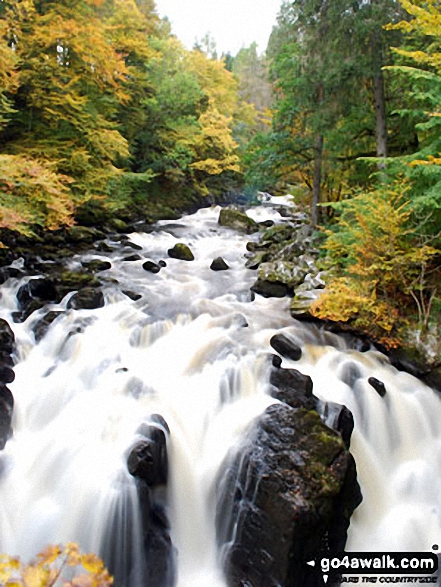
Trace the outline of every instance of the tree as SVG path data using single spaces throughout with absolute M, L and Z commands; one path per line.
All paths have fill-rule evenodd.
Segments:
M 407 87 L 406 100 L 399 112 L 401 119 L 410 119 L 414 122 L 417 135 L 414 151 L 410 154 L 391 160 L 389 164 L 393 166 L 394 171 L 405 174 L 411 181 L 412 188 L 411 193 L 413 208 L 420 222 L 423 222 L 425 230 L 438 238 L 441 215 L 441 133 L 439 112 L 441 107 L 440 93 L 441 89 L 441 9 L 435 0 L 420 1 L 399 0 L 410 18 L 390 25 L 389 29 L 402 31 L 405 35 L 402 46 L 393 50 L 402 62 L 388 68 L 396 75 L 396 79 L 402 86 Z
M 277 25 L 271 36 L 268 51 L 275 90 L 275 103 L 272 130 L 266 143 L 268 152 L 273 153 L 273 177 L 288 181 L 302 181 L 311 193 L 311 213 L 314 225 L 319 219 L 319 203 L 337 197 L 352 184 L 368 181 L 367 164 L 357 160 L 361 157 L 376 156 L 383 158 L 387 153 L 387 113 L 382 66 L 387 58 L 387 40 L 391 38 L 390 31 L 383 31 L 383 24 L 398 17 L 400 5 L 395 0 L 379 3 L 374 0 L 369 1 L 329 0 L 300 0 L 283 3 Z

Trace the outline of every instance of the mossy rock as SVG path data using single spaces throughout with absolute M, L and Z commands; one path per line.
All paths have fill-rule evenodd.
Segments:
M 64 271 L 54 276 L 57 290 L 60 294 L 61 299 L 67 294 L 75 290 L 77 291 L 85 287 L 94 288 L 98 287 L 102 284 L 92 273 L 68 271 Z
M 305 289 L 301 290 L 296 290 L 295 294 L 291 302 L 290 309 L 290 313 L 293 318 L 298 319 L 308 319 L 312 318 L 310 311 L 311 306 L 319 297 L 321 293 L 319 290 L 313 289 Z
M 294 228 L 289 224 L 281 224 L 275 225 L 265 230 L 262 235 L 261 241 L 263 244 L 268 243 L 266 244 L 285 243 L 293 239 L 294 233 Z
M 95 228 L 83 226 L 76 225 L 71 227 L 67 230 L 67 240 L 68 240 L 74 243 L 92 243 L 97 240 L 105 238 L 105 234 L 101 231 Z
M 107 223 L 106 223 L 110 230 L 113 230 L 120 233 L 126 232 L 128 228 L 128 224 L 126 222 L 119 218 L 112 218 L 107 221 Z
M 284 283 L 291 289 L 302 283 L 308 271 L 304 267 L 288 261 L 277 261 L 275 262 L 264 262 L 259 265 L 258 274 L 258 278 L 263 281 Z
M 67 305 L 67 309 L 96 309 L 104 306 L 105 302 L 103 292 L 99 289 L 90 287 L 86 287 L 79 291 L 74 294 L 70 299 Z
M 182 243 L 177 243 L 174 247 L 168 250 L 168 255 L 172 258 L 187 261 L 193 261 L 195 258 L 190 248 L 186 244 Z
M 244 213 L 232 208 L 223 208 L 220 213 L 218 221 L 219 225 L 249 234 L 256 233 L 259 229 L 259 225 L 251 218 Z
M 291 292 L 289 288 L 286 284 L 280 282 L 263 280 L 258 279 L 251 288 L 250 288 L 252 292 L 256 293 L 264 297 L 269 298 L 273 297 L 280 298 L 290 295 Z
M 82 266 L 88 271 L 92 273 L 94 273 L 110 269 L 112 266 L 111 262 L 100 260 L 92 260 L 90 261 L 84 261 L 82 262 Z

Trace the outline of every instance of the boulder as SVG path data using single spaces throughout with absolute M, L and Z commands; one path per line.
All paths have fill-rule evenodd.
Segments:
M 222 271 L 230 269 L 228 265 L 222 257 L 217 257 L 217 258 L 213 260 L 210 266 L 210 269 L 214 271 Z
M 247 234 L 251 234 L 256 232 L 260 229 L 258 223 L 248 216 L 245 213 L 233 208 L 223 208 L 220 212 L 218 221 L 219 225 L 233 229 L 237 231 L 244 232 Z
M 76 225 L 71 227 L 67 231 L 66 236 L 67 240 L 73 243 L 78 244 L 82 243 L 86 244 L 90 244 L 97 240 L 105 238 L 105 234 L 98 229 L 90 227 Z
M 380 396 L 380 397 L 384 397 L 386 394 L 386 388 L 383 382 L 374 377 L 369 377 L 368 382 L 375 390 Z
M 141 249 L 142 251 L 142 246 L 139 245 L 130 241 L 131 240 L 128 240 L 124 242 L 125 246 L 131 249 L 140 251 Z
M 144 481 L 150 487 L 154 487 L 167 484 L 168 474 L 168 464 L 166 440 L 166 433 L 161 425 L 153 425 L 145 426 L 141 431 L 145 439 L 139 441 L 132 449 L 127 460 L 127 464 L 130 474 Z
M 134 262 L 142 259 L 142 257 L 138 254 L 134 253 L 136 254 L 129 255 L 124 257 L 123 260 L 123 261 L 128 262 Z
M 10 326 L 6 320 L 0 318 L 0 350 L 5 353 L 10 354 L 13 352 L 14 348 L 15 337 L 13 332 Z
M 340 433 L 343 441 L 348 450 L 350 446 L 350 441 L 354 427 L 354 419 L 352 413 L 346 406 L 331 402 L 326 402 L 323 407 L 322 419 L 327 426 Z
M 157 503 L 153 503 L 149 512 L 149 525 L 148 530 L 145 534 L 144 543 L 146 555 L 146 585 L 151 585 L 155 587 L 173 587 L 176 582 L 176 567 L 175 560 L 176 554 L 174 551 L 170 535 L 170 527 L 165 508 L 161 505 Z
M 4 450 L 3 449 L 6 443 L 11 434 L 11 426 L 12 416 L 14 401 L 12 394 L 9 389 L 4 385 L 0 383 L 0 450 Z
M 290 290 L 288 286 L 284 283 L 275 281 L 270 281 L 262 280 L 258 279 L 251 288 L 250 288 L 252 292 L 256 293 L 264 297 L 272 297 L 281 298 L 286 296 L 290 294 Z
M 216 526 L 218 541 L 224 550 L 224 568 L 228 587 L 247 585 L 255 587 L 267 586 L 316 587 L 322 584 L 316 570 L 305 564 L 326 548 L 338 551 L 343 550 L 350 517 L 360 501 L 360 491 L 356 480 L 354 460 L 345 448 L 339 434 L 325 426 L 314 410 L 295 409 L 285 404 L 277 404 L 269 407 L 250 432 L 247 442 L 225 466 L 216 485 L 217 497 Z
M 270 340 L 270 345 L 283 357 L 296 361 L 300 360 L 302 355 L 302 351 L 300 347 L 293 342 L 287 337 L 283 334 L 275 334 Z
M 107 253 L 113 252 L 116 249 L 108 244 L 108 243 L 104 241 L 101 241 L 94 244 L 94 247 L 98 252 Z
M 252 270 L 256 270 L 263 263 L 267 262 L 270 258 L 270 253 L 267 251 L 259 251 L 255 253 L 254 253 L 252 257 L 249 258 L 246 262 L 245 266 L 250 269 Z
M 41 308 L 49 302 L 55 302 L 61 299 L 54 282 L 52 280 L 45 278 L 35 278 L 37 279 L 32 279 L 19 288 L 16 295 L 18 303 L 19 311 L 14 318 L 23 321 L 35 311 Z
M 258 278 L 263 281 L 278 282 L 284 283 L 291 290 L 302 283 L 307 273 L 307 268 L 304 263 L 295 263 L 282 260 L 278 260 L 273 262 L 264 262 L 259 265 L 258 272 Z
M 166 444 L 166 436 L 170 432 L 167 424 L 163 417 L 158 414 L 150 416 L 150 422 L 141 425 L 137 433 L 145 438 L 132 448 L 127 461 L 128 470 L 136 479 L 142 517 L 143 535 L 143 541 L 146 563 L 146 568 L 144 580 L 146 585 L 153 585 L 157 587 L 174 587 L 176 573 L 175 554 L 170 536 L 170 527 L 163 498 L 157 500 L 157 493 L 161 491 L 161 486 L 166 484 L 168 476 L 168 468 Z
M 290 305 L 290 313 L 292 317 L 298 320 L 309 320 L 313 318 L 310 312 L 311 305 L 317 300 L 321 293 L 320 290 L 300 289 L 296 288 L 295 293 Z
M 142 298 L 142 295 L 138 293 L 134 292 L 130 290 L 123 290 L 122 293 L 134 301 L 136 301 Z
M 2 384 L 6 384 L 11 383 L 15 380 L 15 374 L 13 370 L 10 366 L 0 363 L 0 381 Z
M 98 260 L 84 261 L 81 263 L 84 268 L 88 271 L 92 273 L 98 272 L 110 269 L 113 266 L 110 262 L 97 259 Z
M 293 408 L 300 408 L 313 409 L 316 407 L 317 401 L 312 392 L 313 388 L 313 384 L 310 377 L 301 373 L 298 370 L 290 369 L 277 368 L 271 371 L 270 382 L 273 388 L 271 395 L 281 401 Z
M 86 287 L 91 288 L 95 288 L 100 286 L 100 282 L 93 274 L 83 271 L 61 271 L 54 279 L 56 283 L 56 287 L 59 294 L 60 300 L 69 293 L 75 290 L 79 290 Z
M 85 287 L 79 291 L 74 294 L 69 300 L 67 307 L 69 309 L 96 309 L 104 306 L 105 302 L 103 293 L 100 289 L 89 287 Z
M 148 260 L 149 261 L 145 261 L 142 266 L 144 270 L 149 271 L 147 272 L 155 273 L 155 274 L 159 272 L 161 268 L 160 266 L 152 261 Z
M 193 261 L 195 258 L 190 248 L 186 244 L 182 243 L 177 243 L 174 247 L 168 250 L 169 257 L 181 260 L 189 261 Z

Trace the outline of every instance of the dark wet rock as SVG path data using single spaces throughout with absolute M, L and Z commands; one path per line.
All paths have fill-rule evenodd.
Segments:
M 0 382 L 4 384 L 12 383 L 15 379 L 15 374 L 13 370 L 10 366 L 0 363 Z
M 162 268 L 166 267 L 167 265 L 167 263 L 163 260 L 159 260 L 158 263 L 158 265 Z
M 4 384 L 0 384 L 0 450 L 4 450 L 3 449 L 6 443 L 11 434 L 11 426 L 12 416 L 14 401 L 13 396 L 10 390 Z
M 300 347 L 283 334 L 276 334 L 271 338 L 270 343 L 274 350 L 284 357 L 295 361 L 299 361 L 302 355 L 302 351 Z
M 143 258 L 138 254 L 133 254 L 131 255 L 125 256 L 123 259 L 123 261 L 128 262 L 133 262 L 141 260 Z
M 278 369 L 281 367 L 282 363 L 282 359 L 280 356 L 272 354 L 271 356 L 270 354 L 271 360 L 271 362 L 272 366 Z
M 176 573 L 175 554 L 170 536 L 170 526 L 165 509 L 161 504 L 153 503 L 150 509 L 149 528 L 145 535 L 144 543 L 146 554 L 146 585 L 151 585 L 155 587 L 174 587 Z
M 149 261 L 144 262 L 142 266 L 144 270 L 153 273 L 159 273 L 159 272 L 161 268 L 160 266 L 152 261 L 148 260 Z
M 137 244 L 130 241 L 126 241 L 128 242 L 125 242 L 125 246 L 131 249 L 141 251 L 143 247 Z
M 14 365 L 14 360 L 9 352 L 3 351 L 0 350 L 0 363 L 4 365 L 12 368 Z
M 159 414 L 152 414 L 150 417 L 150 422 L 157 424 L 168 434 L 170 434 L 170 429 L 164 417 Z M 145 432 L 144 435 L 146 435 Z
M 322 418 L 327 426 L 340 433 L 343 441 L 347 449 L 349 449 L 350 441 L 354 427 L 354 419 L 352 413 L 345 405 L 341 405 L 333 402 L 326 402 L 324 405 Z
M 57 289 L 60 295 L 60 300 L 69 293 L 84 288 L 95 288 L 101 285 L 100 281 L 92 274 L 84 271 L 63 271 L 54 277 Z
M 130 290 L 123 290 L 122 293 L 134 301 L 136 301 L 142 298 L 142 295 L 138 293 L 134 292 Z
M 312 392 L 313 388 L 313 384 L 310 377 L 301 373 L 297 370 L 291 369 L 276 368 L 271 373 L 270 378 L 270 382 L 274 389 L 271 395 L 293 408 L 299 408 L 314 409 L 316 405 L 317 401 Z
M 383 382 L 374 377 L 369 377 L 368 382 L 382 398 L 386 395 L 386 388 Z
M 19 311 L 12 314 L 15 322 L 21 322 L 25 320 L 35 311 L 40 309 L 48 303 L 60 301 L 61 297 L 53 281 L 45 278 L 36 278 L 31 280 L 19 288 L 16 295 L 18 303 Z
M 0 401 L 5 403 L 3 404 L 8 407 L 8 410 L 12 412 L 12 410 L 14 406 L 14 400 L 12 392 L 9 389 L 6 385 L 2 384 L 0 384 Z
M 264 297 L 272 297 L 281 298 L 286 296 L 290 294 L 290 288 L 285 284 L 280 282 L 274 281 L 276 282 L 261 280 L 260 279 L 255 282 L 251 288 L 250 288 L 252 292 L 256 293 Z
M 2 284 L 10 278 L 17 278 L 23 275 L 22 271 L 14 267 L 2 267 L 0 270 L 0 284 Z
M 70 309 L 96 309 L 104 306 L 105 302 L 104 300 L 104 296 L 101 290 L 99 289 L 89 287 L 85 287 L 79 291 L 74 294 L 69 300 L 67 307 Z
M 229 265 L 228 265 L 222 257 L 217 257 L 217 258 L 213 260 L 210 266 L 210 269 L 214 271 L 222 271 L 230 269 Z
M 15 337 L 13 332 L 10 326 L 6 320 L 0 318 L 0 351 L 10 354 L 13 352 L 14 347 Z
M 218 223 L 222 226 L 226 227 L 249 234 L 259 231 L 259 225 L 251 218 L 244 213 L 232 208 L 223 208 L 220 212 Z
M 217 497 L 216 524 L 218 540 L 224 548 L 227 584 L 232 587 L 241 585 L 275 587 L 280 585 L 292 587 L 316 587 L 321 584 L 313 570 L 305 564 L 324 548 L 339 551 L 344 549 L 350 517 L 360 501 L 360 493 L 356 478 L 354 461 L 345 448 L 339 434 L 325 426 L 316 412 L 292 408 L 284 404 L 277 404 L 269 407 L 250 432 L 247 441 L 224 469 L 217 482 Z
M 127 461 L 128 470 L 136 479 L 142 519 L 143 535 L 143 542 L 146 560 L 145 577 L 145 584 L 157 587 L 172 587 L 175 583 L 175 554 L 170 536 L 170 526 L 164 501 L 163 486 L 167 483 L 168 471 L 166 436 L 169 432 L 169 428 L 163 417 L 158 414 L 152 414 L 149 423 L 143 423 L 136 433 L 145 437 L 132 448 Z
M 336 429 L 341 433 L 342 439 L 348 449 L 350 445 L 350 441 L 354 427 L 354 419 L 351 411 L 347 407 L 343 405 L 339 414 L 337 421 L 337 425 Z
M 115 249 L 106 242 L 105 241 L 101 241 L 96 243 L 95 243 L 94 247 L 98 252 L 109 253 L 114 251 Z
M 98 272 L 110 269 L 112 266 L 111 262 L 100 260 L 92 260 L 90 261 L 84 261 L 82 262 L 82 266 L 88 271 L 92 273 Z
M 33 329 L 36 342 L 39 342 L 45 335 L 50 326 L 55 319 L 61 315 L 62 315 L 66 312 L 60 311 L 49 311 L 34 325 Z
M 56 301 L 58 297 L 58 293 L 53 281 L 45 278 L 38 278 L 36 279 L 32 279 L 27 283 L 19 288 L 16 295 L 20 308 L 22 311 L 31 300 L 39 300 L 43 303 Z
M 193 261 L 195 258 L 190 248 L 186 244 L 182 243 L 177 243 L 174 247 L 168 250 L 168 255 L 172 258 L 188 261 Z
M 128 458 L 127 462 L 128 470 L 132 476 L 142 479 L 149 487 L 153 487 L 166 484 L 168 476 L 168 462 L 166 440 L 166 433 L 161 426 L 146 426 L 142 432 L 146 440 L 140 440 L 132 449 Z

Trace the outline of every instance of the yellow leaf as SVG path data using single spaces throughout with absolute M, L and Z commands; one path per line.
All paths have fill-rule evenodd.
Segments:
M 94 554 L 85 554 L 81 556 L 81 564 L 88 572 L 93 573 L 97 573 L 101 572 L 104 568 L 103 562 Z
M 49 573 L 47 568 L 43 568 L 38 566 L 33 565 L 29 565 L 23 569 L 22 578 L 23 576 L 24 585 L 27 587 L 46 587 Z

